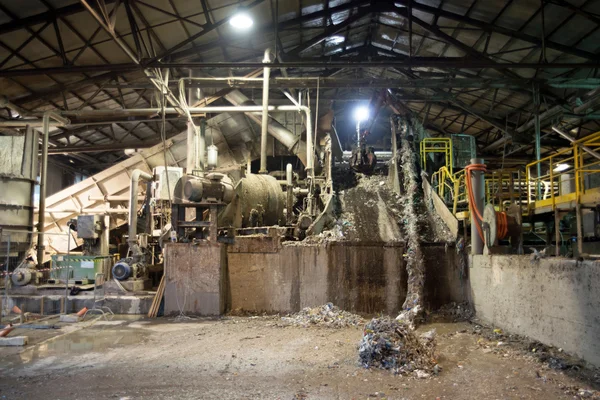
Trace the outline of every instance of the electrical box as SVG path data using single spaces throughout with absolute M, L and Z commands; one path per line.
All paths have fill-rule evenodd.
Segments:
M 153 184 L 154 193 L 153 197 L 157 200 L 168 200 L 173 199 L 175 186 L 176 184 L 183 175 L 183 168 L 175 167 L 168 167 L 168 169 L 162 166 L 153 169 L 155 180 Z
M 78 238 L 83 239 L 97 239 L 101 235 L 103 228 L 102 215 L 81 215 L 77 217 L 77 234 Z
M 68 276 L 69 280 L 74 280 L 75 283 L 80 282 L 84 284 L 94 281 L 96 273 L 103 273 L 105 277 L 109 277 L 110 269 L 114 260 L 112 256 L 104 256 L 64 255 L 58 254 L 52 256 L 52 270 L 50 276 L 51 280 L 55 283 L 60 282 L 64 282 Z

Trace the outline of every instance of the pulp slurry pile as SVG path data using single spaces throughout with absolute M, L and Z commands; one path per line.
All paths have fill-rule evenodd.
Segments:
M 331 303 L 326 304 L 318 307 L 310 308 L 303 308 L 300 312 L 281 318 L 284 324 L 304 327 L 315 326 L 319 326 L 331 328 L 342 328 L 352 326 L 359 326 L 364 324 L 364 320 L 361 316 L 342 310 Z
M 418 336 L 410 326 L 403 322 L 386 317 L 387 318 L 372 319 L 364 328 L 364 334 L 359 346 L 359 356 L 361 364 L 366 368 L 373 367 L 390 370 L 397 374 L 406 375 L 414 372 L 418 377 L 426 377 L 432 373 L 437 371 L 435 357 L 435 331 L 430 331 Z

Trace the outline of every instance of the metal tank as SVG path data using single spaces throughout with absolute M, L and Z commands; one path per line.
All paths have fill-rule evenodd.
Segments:
M 248 174 L 237 183 L 235 187 L 235 198 L 221 214 L 220 219 L 222 225 L 231 225 L 237 228 L 241 228 L 261 226 L 270 226 L 277 225 L 285 222 L 284 215 L 286 203 L 286 197 L 282 189 L 280 184 L 275 177 L 267 175 Z
M 27 127 L 25 135 L 6 135 L 0 136 L 0 229 L 3 233 L 0 239 L 0 254 L 6 255 L 10 239 L 10 255 L 16 257 L 21 257 L 32 245 L 32 234 L 27 232 L 32 232 L 34 220 L 33 216 L 34 210 L 33 197 L 37 176 L 38 153 L 39 149 L 38 134 L 34 129 Z

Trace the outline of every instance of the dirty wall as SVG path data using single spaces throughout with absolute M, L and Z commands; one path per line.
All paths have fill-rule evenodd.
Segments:
M 406 296 L 407 276 L 404 261 L 404 247 L 403 243 L 359 242 L 336 241 L 310 245 L 282 245 L 272 238 L 238 238 L 235 245 L 229 245 L 227 259 L 230 310 L 237 311 L 264 312 L 290 312 L 331 302 L 343 309 L 354 312 L 370 314 L 385 313 L 393 316 L 400 311 Z M 466 300 L 466 279 L 459 269 L 454 248 L 442 245 L 424 247 L 426 264 L 425 303 L 433 309 L 449 302 Z
M 541 342 L 555 346 L 580 357 L 600 367 L 600 263 L 596 262 L 552 258 L 532 261 L 530 256 L 500 255 L 489 256 L 477 255 L 470 260 L 470 275 L 471 293 L 477 317 L 488 323 L 514 333 L 528 336 Z

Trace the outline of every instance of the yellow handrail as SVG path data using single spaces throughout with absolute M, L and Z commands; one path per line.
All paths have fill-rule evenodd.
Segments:
M 589 176 L 600 173 L 600 160 L 583 149 L 584 146 L 593 151 L 600 150 L 600 131 L 586 137 L 573 142 L 570 148 L 565 149 L 526 165 L 526 178 L 528 185 L 528 207 L 538 207 L 551 206 L 554 211 L 557 203 L 574 201 L 580 204 L 582 196 L 591 189 L 600 189 L 593 181 L 585 179 Z M 538 167 L 540 172 L 538 177 Z

